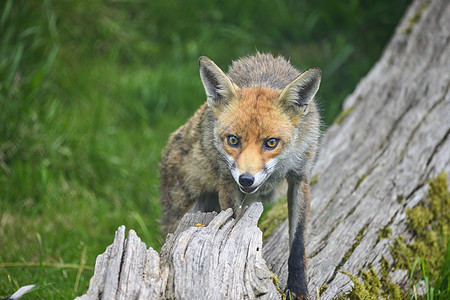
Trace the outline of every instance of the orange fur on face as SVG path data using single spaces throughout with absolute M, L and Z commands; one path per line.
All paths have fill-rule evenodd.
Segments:
M 286 115 L 278 105 L 278 98 L 281 92 L 265 87 L 239 89 L 237 92 L 238 99 L 229 103 L 219 115 L 217 124 L 221 126 L 217 129 L 220 138 L 226 151 L 235 161 L 239 170 L 244 173 L 255 173 L 261 170 L 268 161 L 275 157 L 283 151 L 283 147 L 288 143 L 294 134 L 295 126 L 291 119 Z M 271 138 L 275 138 L 280 139 L 277 147 L 271 150 L 264 148 L 265 141 Z M 240 145 L 237 147 L 232 147 L 228 145 L 227 138 L 230 134 L 240 138 Z

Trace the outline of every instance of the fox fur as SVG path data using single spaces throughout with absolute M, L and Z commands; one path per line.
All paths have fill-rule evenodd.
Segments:
M 310 184 L 311 169 L 316 157 L 320 132 L 320 118 L 314 98 L 321 82 L 321 71 L 317 67 L 301 73 L 284 58 L 258 53 L 233 62 L 226 75 L 210 58 L 204 57 L 199 58 L 200 75 L 206 94 L 206 101 L 188 121 L 171 135 L 163 154 L 160 166 L 160 199 L 162 207 L 163 233 L 173 232 L 184 213 L 200 211 L 220 211 L 231 207 L 237 215 L 243 206 L 255 201 L 267 202 L 277 198 L 287 189 L 290 245 L 288 287 L 292 298 L 307 299 L 306 265 L 304 239 L 310 204 Z

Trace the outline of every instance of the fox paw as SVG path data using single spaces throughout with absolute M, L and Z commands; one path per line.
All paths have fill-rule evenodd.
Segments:
M 288 290 L 286 294 L 286 299 L 289 300 L 310 300 L 309 295 L 308 295 L 297 293 L 293 291 Z

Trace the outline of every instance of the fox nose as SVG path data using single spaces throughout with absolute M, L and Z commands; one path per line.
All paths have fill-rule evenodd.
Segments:
M 243 187 L 250 187 L 254 182 L 254 178 L 251 174 L 247 173 L 246 173 L 239 176 L 239 184 Z

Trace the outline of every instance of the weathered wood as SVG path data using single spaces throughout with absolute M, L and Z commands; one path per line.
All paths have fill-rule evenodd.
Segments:
M 94 274 L 91 279 L 89 289 L 86 294 L 75 299 L 83 300 L 90 299 L 158 299 L 164 290 L 164 279 L 167 273 L 161 272 L 160 265 L 160 259 L 158 253 L 151 248 L 147 250 L 145 245 L 139 238 L 133 230 L 130 230 L 127 238 L 125 240 L 125 226 L 120 226 L 116 232 L 113 244 L 107 247 L 105 252 L 97 257 Z
M 371 265 L 380 271 L 380 259 L 383 254 L 392 263 L 388 248 L 399 234 L 407 235 L 405 209 L 416 206 L 427 193 L 427 181 L 443 171 L 450 173 L 450 2 L 446 0 L 427 1 L 417 0 L 409 8 L 380 60 L 345 101 L 344 111 L 350 112 L 341 122 L 330 127 L 323 139 L 323 146 L 313 173 L 319 179 L 312 189 L 311 212 L 307 237 L 309 291 L 325 285 L 329 287 L 320 299 L 329 299 L 337 294 L 350 289 L 352 285 L 348 276 L 337 271 L 342 270 L 355 274 Z M 264 242 L 264 258 L 285 286 L 287 275 L 287 224 L 286 222 Z M 395 283 L 406 284 L 407 279 L 406 271 L 390 271 Z M 391 238 L 378 240 L 379 230 L 388 225 L 392 231 Z M 351 251 L 358 233 L 363 233 L 359 245 Z
M 125 227 L 121 226 L 116 233 L 115 241 L 105 252 L 97 258 L 94 275 L 91 279 L 89 291 L 78 300 L 95 299 L 280 299 L 281 297 L 273 282 L 273 276 L 262 258 L 262 233 L 256 225 L 263 209 L 261 203 L 254 203 L 240 216 L 235 221 L 232 217 L 232 210 L 223 211 L 219 214 L 211 213 L 203 213 L 189 214 L 185 216 L 174 234 L 169 234 L 159 256 L 152 248 L 147 250 L 145 245 L 136 235 L 131 229 L 128 236 L 125 240 Z
M 416 206 L 427 193 L 427 181 L 443 171 L 450 172 L 450 2 L 446 0 L 415 0 L 407 11 L 380 60 L 345 101 L 344 110 L 348 113 L 344 119 L 330 127 L 324 137 L 318 161 L 313 171 L 319 180 L 312 187 L 311 213 L 307 237 L 308 271 L 309 289 L 313 297 L 317 287 L 329 286 L 320 299 L 328 299 L 351 288 L 352 284 L 347 276 L 338 271 L 343 270 L 354 274 L 370 265 L 380 271 L 380 259 L 383 254 L 390 262 L 389 247 L 395 237 L 402 233 L 408 240 L 405 209 Z M 178 230 L 169 236 L 159 255 L 152 249 L 148 250 L 132 230 L 126 240 L 124 227 L 119 228 L 115 241 L 97 260 L 95 270 L 88 293 L 78 299 L 163 299 L 167 298 L 186 299 L 208 299 L 279 298 L 270 272 L 261 256 L 261 231 L 255 226 L 262 209 L 261 204 L 252 204 L 238 220 L 232 220 L 230 209 L 217 215 L 200 213 L 185 216 Z M 282 289 L 286 288 L 288 248 L 288 227 L 285 221 L 265 241 L 263 250 L 264 258 L 271 270 L 280 277 Z M 396 283 L 404 284 L 407 279 L 406 271 L 391 271 L 390 274 Z M 378 239 L 379 231 L 387 225 L 393 230 L 390 238 Z M 196 222 L 209 226 L 195 227 Z M 362 238 L 355 244 L 357 236 Z

